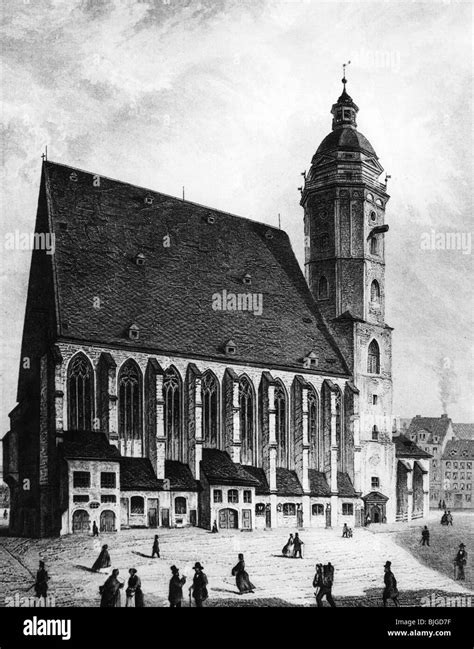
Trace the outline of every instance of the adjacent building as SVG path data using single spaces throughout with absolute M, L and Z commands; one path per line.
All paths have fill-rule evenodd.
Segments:
M 464 439 L 453 439 L 447 443 L 441 460 L 441 464 L 443 480 L 443 487 L 442 496 L 448 509 L 473 509 L 473 503 L 472 501 L 473 485 L 474 440 Z
M 443 480 L 442 457 L 448 442 L 454 438 L 454 426 L 448 415 L 444 413 L 439 417 L 423 417 L 416 415 L 412 420 L 405 435 L 427 453 L 431 454 L 429 487 L 430 493 L 430 508 L 438 508 L 440 500 L 443 500 Z

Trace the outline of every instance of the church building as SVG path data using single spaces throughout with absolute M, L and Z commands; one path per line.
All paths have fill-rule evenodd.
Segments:
M 319 145 L 300 193 L 304 212 L 305 276 L 301 271 L 286 233 L 269 225 L 50 161 L 43 161 L 35 233 L 54 235 L 55 251 L 33 250 L 21 351 L 17 404 L 11 413 L 11 428 L 4 438 L 4 473 L 11 495 L 10 533 L 20 536 L 44 536 L 88 532 L 94 521 L 104 533 L 130 527 L 193 526 L 243 529 L 321 527 L 390 522 L 424 514 L 428 507 L 428 455 L 392 430 L 391 328 L 385 323 L 385 212 L 388 198 L 379 160 L 370 142 L 356 128 L 357 107 L 347 93 L 345 88 L 332 109 L 332 130 Z

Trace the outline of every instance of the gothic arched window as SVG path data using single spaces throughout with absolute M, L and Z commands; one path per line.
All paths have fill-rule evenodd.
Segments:
M 92 430 L 94 386 L 92 365 L 84 354 L 78 353 L 69 364 L 67 386 L 68 384 L 68 426 L 70 430 L 84 430 L 88 431 Z
M 327 278 L 325 276 L 321 276 L 319 280 L 318 287 L 318 298 L 321 299 L 326 299 L 328 296 L 329 291 L 328 282 Z
M 379 284 L 377 280 L 373 280 L 371 284 L 370 298 L 372 303 L 378 303 L 380 300 L 380 288 Z
M 122 439 L 140 439 L 142 432 L 141 409 L 142 393 L 142 377 L 141 372 L 137 364 L 132 360 L 127 360 L 120 370 L 118 382 L 119 388 L 118 399 L 119 421 L 119 437 Z
M 379 345 L 375 339 L 371 341 L 368 350 L 368 361 L 367 370 L 369 373 L 378 374 L 380 373 L 380 352 Z
M 181 416 L 182 385 L 180 375 L 174 367 L 170 367 L 164 374 L 163 385 L 164 413 L 164 424 L 167 447 L 167 458 L 178 461 L 181 457 L 181 427 L 182 423 Z
M 287 467 L 287 423 L 286 421 L 287 417 L 286 394 L 283 385 L 279 382 L 275 384 L 274 398 L 275 420 L 275 431 L 277 447 L 277 466 L 282 467 Z
M 254 454 L 254 393 L 252 385 L 250 381 L 246 376 L 241 376 L 239 383 L 239 404 L 240 426 L 241 454 L 241 461 L 245 464 L 253 464 Z
M 318 464 L 318 434 L 319 430 L 318 421 L 318 398 L 314 389 L 310 388 L 308 391 L 308 441 L 310 448 L 310 464 L 311 468 L 317 468 Z
M 208 371 L 203 374 L 201 385 L 202 407 L 202 436 L 205 445 L 209 447 L 217 447 L 218 441 L 218 382 L 215 376 L 212 372 Z

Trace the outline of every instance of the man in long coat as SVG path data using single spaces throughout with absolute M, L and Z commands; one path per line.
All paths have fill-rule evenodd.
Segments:
M 203 571 L 203 566 L 197 561 L 193 567 L 195 574 L 193 579 L 193 583 L 190 589 L 195 600 L 196 607 L 203 607 L 203 603 L 208 597 L 207 585 L 208 583 L 207 577 Z
M 186 577 L 180 577 L 179 570 L 174 564 L 171 568 L 172 576 L 169 583 L 169 592 L 168 599 L 170 603 L 170 607 L 182 607 L 183 591 L 183 586 L 186 581 Z
M 465 549 L 465 544 L 461 543 L 458 551 L 454 561 L 455 565 L 457 569 L 457 580 L 465 580 L 465 566 L 467 562 L 467 553 Z
M 295 533 L 294 540 L 294 546 L 293 557 L 296 558 L 299 554 L 299 558 L 302 558 L 302 548 L 303 542 L 300 538 L 298 533 Z
M 118 580 L 119 569 L 114 569 L 111 575 L 99 589 L 101 596 L 101 602 L 100 607 L 121 607 L 121 598 L 120 589 L 123 588 L 124 584 Z
M 43 597 L 46 599 L 47 595 L 49 575 L 45 569 L 45 564 L 42 560 L 39 563 L 39 570 L 37 571 L 35 584 L 34 587 L 37 598 Z
M 428 528 L 425 524 L 423 531 L 422 529 L 422 534 L 421 543 L 423 546 L 426 545 L 430 546 L 429 539 L 430 541 L 430 533 Z
M 387 561 L 384 567 L 384 581 L 385 587 L 383 593 L 383 606 L 386 607 L 388 599 L 392 599 L 395 605 L 395 606 L 399 606 L 399 602 L 398 598 L 399 594 L 397 587 L 397 582 L 395 577 L 391 570 L 391 562 Z
M 155 555 L 159 558 L 160 558 L 159 539 L 158 535 L 155 535 L 153 544 L 152 549 L 152 557 L 153 559 Z

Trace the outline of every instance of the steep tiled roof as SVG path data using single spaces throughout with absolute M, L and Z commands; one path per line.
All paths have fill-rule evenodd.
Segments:
M 302 495 L 303 491 L 302 487 L 295 472 L 284 468 L 280 467 L 276 469 L 276 475 L 277 493 L 281 496 Z
M 113 460 L 119 460 L 120 456 L 119 452 L 115 446 L 109 444 L 108 440 L 105 434 L 94 432 L 79 431 L 81 432 L 71 432 L 65 433 L 64 440 L 61 446 L 62 456 L 68 459 Z
M 317 372 L 348 375 L 349 371 L 337 346 L 322 319 L 299 266 L 286 233 L 267 225 L 53 162 L 45 162 L 44 169 L 50 227 L 55 235 L 55 254 L 53 258 L 60 335 L 91 342 L 225 359 L 223 344 L 232 338 L 237 348 L 232 359 L 301 369 L 303 357 L 312 350 L 318 358 Z M 213 294 L 224 292 L 238 294 L 262 294 L 263 310 L 260 316 L 246 310 L 213 310 Z M 128 329 L 133 322 L 139 327 L 139 341 L 128 339 Z M 144 254 L 145 263 L 137 266 L 135 259 L 138 253 Z M 91 309 L 92 297 L 98 298 L 102 308 Z M 247 272 L 251 277 L 251 286 L 243 285 L 242 278 Z
M 404 435 L 401 434 L 393 437 L 393 441 L 395 444 L 396 453 L 396 457 L 403 458 L 405 457 L 410 458 L 430 458 L 434 456 L 426 452 L 419 447 L 413 442 Z
M 474 440 L 474 424 L 470 423 L 453 423 L 453 429 L 455 436 L 459 439 L 467 439 Z
M 149 458 L 122 457 L 120 460 L 120 486 L 121 490 L 162 490 L 163 486 L 163 481 L 157 479 Z
M 457 460 L 467 459 L 471 460 L 474 459 L 474 440 L 461 439 L 463 440 L 451 440 L 447 442 L 445 450 L 443 454 L 443 459 L 459 459 Z
M 313 469 L 309 469 L 310 492 L 312 496 L 330 496 L 331 492 L 325 473 Z M 350 478 L 348 474 L 343 472 L 337 472 L 337 486 L 339 495 L 343 497 L 356 497 L 356 493 Z
M 407 433 L 408 436 L 419 431 L 424 430 L 428 431 L 434 435 L 438 435 L 441 441 L 446 433 L 452 420 L 447 417 L 423 417 L 417 416 L 412 419 L 409 427 Z
M 338 492 L 340 496 L 349 497 L 356 497 L 356 493 L 353 486 L 352 482 L 348 474 L 343 472 L 337 472 L 337 480 Z
M 170 489 L 176 491 L 198 491 L 198 485 L 192 474 L 188 465 L 178 461 L 165 460 L 165 477 L 170 480 Z
M 242 486 L 253 486 L 258 487 L 259 481 L 243 468 L 242 465 L 233 463 L 228 453 L 217 449 L 203 449 L 203 454 L 201 464 L 201 468 L 207 479 L 210 484 L 220 484 Z
M 270 493 L 268 482 L 265 473 L 263 469 L 258 467 L 245 465 L 244 470 L 258 480 L 259 484 L 256 488 L 256 495 L 265 495 Z
M 329 485 L 327 481 L 325 473 L 318 471 L 314 469 L 309 469 L 309 475 L 310 491 L 312 496 L 330 496 L 331 492 Z

